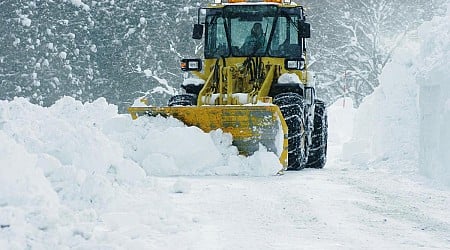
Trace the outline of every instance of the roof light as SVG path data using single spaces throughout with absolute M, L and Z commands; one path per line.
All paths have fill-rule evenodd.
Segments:
M 221 4 L 222 2 L 222 0 L 214 0 L 214 4 Z
M 276 3 L 291 4 L 292 2 L 292 0 L 230 0 L 226 1 L 229 3 L 233 3 L 250 2 L 261 2 L 272 3 Z M 223 1 L 221 0 L 214 0 L 215 2 L 215 4 L 219 4 Z

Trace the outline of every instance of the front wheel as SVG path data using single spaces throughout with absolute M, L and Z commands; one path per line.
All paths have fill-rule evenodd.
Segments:
M 273 103 L 279 107 L 288 127 L 288 170 L 300 170 L 304 168 L 307 160 L 306 147 L 306 140 L 304 112 L 304 104 L 303 97 L 297 93 L 293 93 L 292 92 L 275 95 Z

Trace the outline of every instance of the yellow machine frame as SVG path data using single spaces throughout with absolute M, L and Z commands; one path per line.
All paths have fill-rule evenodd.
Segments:
M 258 57 L 265 78 L 260 81 L 250 81 L 248 74 L 243 64 L 248 57 L 227 57 L 229 58 L 209 59 L 204 59 L 204 72 L 192 71 L 197 77 L 205 81 L 204 85 L 198 95 L 196 106 L 179 106 L 157 107 L 149 106 L 145 99 L 141 100 L 147 105 L 142 107 L 130 107 L 128 110 L 134 120 L 143 115 L 160 116 L 172 116 L 182 121 L 189 126 L 196 126 L 207 132 L 221 128 L 224 132 L 233 134 L 233 142 L 238 148 L 241 154 L 247 155 L 257 151 L 260 142 L 267 142 L 265 146 L 270 145 L 269 150 L 276 152 L 283 167 L 281 171 L 286 169 L 288 165 L 288 127 L 279 107 L 272 104 L 269 95 L 272 85 L 283 73 L 293 73 L 297 75 L 303 84 L 307 84 L 308 79 L 305 61 L 305 68 L 301 70 L 288 70 L 284 68 L 285 58 L 267 57 Z M 265 0 L 279 6 L 288 8 L 298 6 L 293 4 L 286 4 L 280 0 Z M 235 93 L 246 93 L 247 101 L 234 97 Z M 212 4 L 209 8 L 223 8 L 223 4 Z M 228 4 L 246 2 L 241 0 L 228 0 Z M 282 136 L 276 135 L 269 131 L 281 131 Z M 303 51 L 303 59 L 306 60 L 306 53 Z M 271 145 L 278 140 L 278 145 Z

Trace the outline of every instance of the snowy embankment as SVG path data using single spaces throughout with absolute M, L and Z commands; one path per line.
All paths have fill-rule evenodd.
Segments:
M 419 153 L 420 161 L 420 169 L 423 174 L 445 184 L 450 186 L 450 2 L 447 6 L 447 16 L 436 18 L 420 27 L 419 32 L 419 36 L 421 39 L 421 45 L 420 53 L 414 65 L 417 70 L 417 82 L 420 86 L 419 97 L 419 106 L 421 111 L 420 118 L 420 149 Z
M 385 67 L 381 76 L 381 85 L 375 90 L 373 94 L 365 98 L 355 115 L 353 138 L 343 146 L 343 158 L 361 166 L 386 166 L 391 170 L 407 174 L 414 174 L 418 172 L 428 177 L 433 182 L 450 187 L 450 56 L 450 11 L 445 17 L 437 17 L 421 26 L 418 31 L 418 39 L 406 41 L 393 56 L 392 61 Z

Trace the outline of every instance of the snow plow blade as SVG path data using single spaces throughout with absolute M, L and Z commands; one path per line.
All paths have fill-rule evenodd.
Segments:
M 250 155 L 259 150 L 260 143 L 266 147 L 268 151 L 275 153 L 279 158 L 284 170 L 287 166 L 288 144 L 287 138 L 288 132 L 287 126 L 278 106 L 274 105 L 251 106 L 251 105 L 226 105 L 222 106 L 181 106 L 159 107 L 130 107 L 128 110 L 134 120 L 144 115 L 170 117 L 171 116 L 180 120 L 188 126 L 197 126 L 205 132 L 209 132 L 216 129 L 221 129 L 227 133 L 231 133 L 233 137 L 233 143 L 242 155 Z

